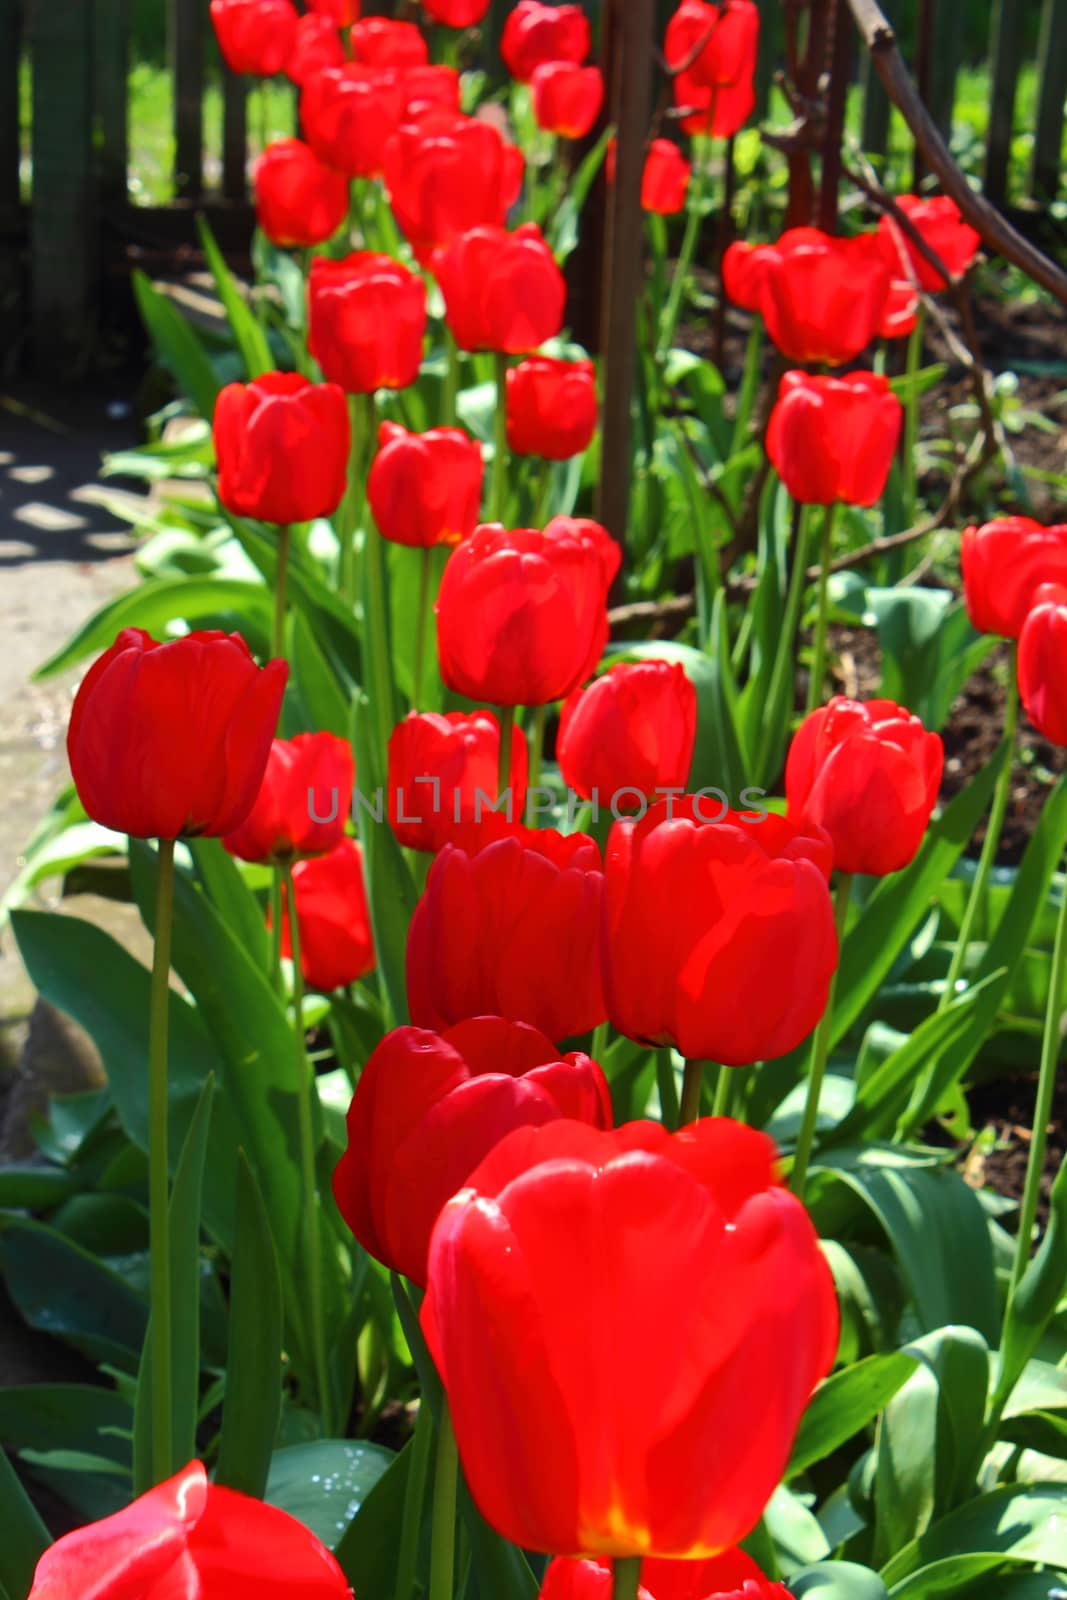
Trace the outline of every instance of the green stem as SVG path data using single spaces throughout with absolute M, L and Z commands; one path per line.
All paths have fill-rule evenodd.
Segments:
M 276 992 L 281 992 L 281 954 L 283 913 L 282 908 L 282 894 L 283 868 L 278 862 L 273 865 L 270 894 L 271 912 L 271 974 L 272 984 Z
M 703 216 L 703 206 L 709 176 L 707 152 L 703 152 L 705 158 L 698 162 L 695 180 L 690 189 L 686 228 L 671 285 L 670 293 L 662 317 L 656 354 L 660 359 L 672 348 L 681 310 L 686 285 L 698 242 Z
M 622 1558 L 616 1557 L 613 1562 L 613 1577 L 612 1600 L 636 1600 L 639 1588 L 642 1562 L 642 1557 Z
M 792 567 L 784 619 L 765 704 L 765 711 L 757 737 L 755 782 L 763 781 L 770 752 L 770 743 L 784 716 L 788 723 L 792 707 L 792 698 L 783 706 L 789 684 L 793 681 L 795 658 L 794 645 L 805 591 L 810 535 L 809 507 L 797 504 L 795 508 L 796 526 Z
M 590 1058 L 602 1065 L 602 1059 L 609 1043 L 609 1023 L 605 1021 L 597 1025 L 593 1032 L 590 1048 Z
M 351 437 L 347 489 L 340 511 L 338 526 L 339 558 L 339 587 L 342 598 L 353 605 L 355 597 L 355 533 L 362 514 L 365 492 L 363 420 L 360 414 L 359 397 L 349 396 L 349 407 Z M 368 448 L 373 449 L 373 441 Z
M 488 521 L 499 523 L 503 521 L 506 501 L 508 455 L 507 432 L 506 384 L 508 365 L 507 355 L 499 352 L 495 354 L 496 400 L 494 424 L 494 452 Z
M 957 985 L 966 962 L 970 938 L 976 918 L 984 905 L 989 878 L 996 858 L 1009 799 L 1014 769 L 1014 756 L 1019 704 L 1014 648 L 1005 707 L 1003 734 L 1009 746 L 1009 752 L 997 782 L 979 862 L 966 904 L 950 966 L 938 1007 L 942 1011 L 955 996 Z
M 396 1581 L 394 1590 L 395 1600 L 415 1600 L 420 1531 L 433 1436 L 432 1415 L 428 1404 L 424 1398 L 420 1403 L 410 1450 L 410 1461 L 405 1491 L 403 1517 L 397 1561 Z
M 313 1354 L 323 1437 L 330 1437 L 332 1424 L 331 1390 L 327 1360 L 323 1297 L 319 1198 L 315 1162 L 313 1097 L 317 1092 L 313 1070 L 306 1053 L 303 1022 L 304 987 L 297 905 L 291 864 L 283 868 L 290 934 L 293 972 L 293 1025 L 296 1060 L 300 1158 L 303 1194 L 302 1199 L 303 1248 L 306 1264 Z
M 1065 979 L 1067 975 L 1067 879 L 1062 886 L 1049 984 L 1036 1103 L 1009 1295 L 1009 1300 L 1013 1300 L 1029 1263 L 1031 1245 L 1047 1151 L 1048 1126 L 1051 1119 L 1058 1061 L 1060 1052 Z
M 428 546 L 420 551 L 421 560 L 416 619 L 413 684 L 413 709 L 420 709 L 429 618 L 429 597 L 431 585 L 432 553 Z
M 675 1075 L 670 1047 L 662 1047 L 656 1051 L 656 1074 L 662 1122 L 668 1130 L 673 1131 L 679 1127 L 679 1102 Z
M 274 658 L 284 657 L 285 643 L 285 629 L 287 610 L 288 571 L 291 545 L 291 528 L 287 525 L 279 525 L 277 530 L 278 536 L 278 549 L 275 579 L 275 598 L 271 653 Z
M 801 1127 L 798 1136 L 790 1183 L 793 1192 L 802 1200 L 814 1142 L 820 1096 L 828 1058 L 838 971 L 838 966 L 832 978 L 825 1009 L 814 1036 L 806 1101 Z M 843 936 L 848 909 L 852 874 L 840 873 L 838 879 L 835 901 L 835 922 L 839 947 Z
M 679 1114 L 679 1126 L 685 1126 L 698 1120 L 700 1116 L 704 1069 L 703 1060 L 686 1060 L 684 1068 L 683 1085 Z
M 504 706 L 499 709 L 500 738 L 499 743 L 497 796 L 498 802 L 510 783 L 511 761 L 515 708 L 510 706 Z
M 916 520 L 918 493 L 917 486 L 917 463 L 919 424 L 919 400 L 916 378 L 921 367 L 924 339 L 926 308 L 920 303 L 916 322 L 907 342 L 906 373 L 908 381 L 908 397 L 905 410 L 904 455 L 905 499 L 910 523 Z
M 435 1466 L 432 1510 L 429 1600 L 452 1600 L 454 1586 L 456 1515 L 458 1480 L 458 1454 L 447 1399 L 442 1396 Z
M 718 1065 L 712 1115 L 716 1117 L 728 1117 L 734 1087 L 733 1076 L 735 1069 L 725 1065 Z
M 832 538 L 838 503 L 834 502 L 825 509 L 820 545 L 820 568 L 818 588 L 817 615 L 812 664 L 807 699 L 807 709 L 809 713 L 821 704 L 826 664 L 826 650 L 828 626 L 828 590 L 832 552 Z
M 364 535 L 363 558 L 364 598 L 364 643 L 369 649 L 373 672 L 370 678 L 372 706 L 377 720 L 377 736 L 380 771 L 385 772 L 387 746 L 395 724 L 384 550 L 382 537 L 364 500 Z M 375 397 L 367 394 L 364 398 L 368 448 L 372 451 L 375 432 Z
M 460 384 L 460 353 L 452 331 L 446 326 L 444 332 L 446 359 L 446 368 L 442 406 L 442 425 L 447 426 L 455 426 L 457 419 L 457 403 Z
M 532 791 L 539 786 L 542 772 L 543 752 L 547 706 L 540 705 L 534 708 L 530 734 L 529 763 L 529 787 Z
M 158 849 L 158 871 L 149 1019 L 149 1158 L 151 1345 L 152 1369 L 152 1458 L 154 1482 L 160 1483 L 172 1475 L 177 1465 L 173 1459 L 171 1276 L 169 1207 L 168 1132 L 168 1022 L 170 958 L 174 886 L 174 839 L 160 839 Z

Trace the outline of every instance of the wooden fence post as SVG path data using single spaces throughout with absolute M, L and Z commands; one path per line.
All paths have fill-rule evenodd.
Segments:
M 1067 95 L 1067 0 L 1045 0 L 1042 16 L 1038 61 L 1040 80 L 1031 186 L 1034 197 L 1046 201 L 1055 200 L 1060 187 L 1062 131 L 1065 99 Z
M 175 192 L 180 199 L 199 200 L 203 189 L 203 130 L 204 44 L 207 21 L 206 0 L 170 0 L 170 23 L 169 54 L 173 79 L 175 148 Z
M 600 347 L 602 387 L 601 457 L 595 515 L 621 543 L 625 539 L 631 488 L 632 444 L 632 409 L 637 357 L 637 306 L 642 286 L 644 225 L 641 203 L 641 187 L 651 112 L 655 0 L 605 0 L 603 17 L 608 116 L 617 129 L 616 181 L 609 187 L 603 249 Z
M 99 280 L 100 252 L 93 142 L 93 64 L 94 0 L 46 0 L 31 7 L 31 37 L 34 116 L 32 134 L 33 164 L 33 202 L 31 228 L 31 319 L 35 358 L 44 369 L 65 370 L 83 364 L 89 352 Z

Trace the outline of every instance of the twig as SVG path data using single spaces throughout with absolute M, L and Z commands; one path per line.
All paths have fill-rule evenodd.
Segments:
M 668 620 L 687 617 L 695 609 L 695 598 L 691 595 L 681 595 L 660 601 L 648 601 L 636 602 L 611 609 L 608 614 L 609 623 L 613 632 L 634 622 Z
M 888 95 L 906 121 L 929 169 L 937 175 L 945 192 L 955 201 L 962 215 L 975 227 L 989 245 L 1067 306 L 1067 274 L 1022 236 L 986 198 L 972 189 L 932 119 L 899 52 L 893 30 L 875 0 L 847 0 L 855 21 L 871 55 L 872 61 Z

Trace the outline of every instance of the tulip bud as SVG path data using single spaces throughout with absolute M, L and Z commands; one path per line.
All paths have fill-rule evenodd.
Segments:
M 255 163 L 253 175 L 257 220 L 260 228 L 275 245 L 305 248 L 322 243 L 335 233 L 349 214 L 349 184 L 343 173 L 325 165 L 302 140 L 291 138 L 276 141 L 267 146 Z
M 823 1014 L 838 954 L 833 909 L 827 884 L 832 860 L 830 841 L 819 827 L 801 828 L 773 814 L 734 814 L 717 793 L 658 802 L 638 822 L 616 822 L 610 835 L 605 864 L 604 980 L 610 1020 L 621 1033 L 650 1044 L 673 1045 L 687 1058 L 737 1066 L 786 1054 L 807 1038 Z
M 907 866 L 917 853 L 938 796 L 943 766 L 943 744 L 938 734 L 926 732 L 918 718 L 889 700 L 862 703 L 836 696 L 805 719 L 791 743 L 786 768 L 788 815 L 797 825 L 824 829 L 832 841 L 835 867 L 842 872 L 882 876 Z
M 531 357 L 508 370 L 506 382 L 507 433 L 509 449 L 516 455 L 534 455 L 546 460 L 565 460 L 582 453 L 591 444 L 598 423 L 598 406 L 595 368 L 591 360 L 567 361 L 546 357 Z
M 258 669 L 241 635 L 198 630 L 161 644 L 140 629 L 126 628 L 89 670 L 75 697 L 67 735 L 67 751 L 78 796 L 90 818 L 101 825 L 137 837 L 175 838 L 225 835 L 244 821 L 252 807 L 264 775 L 289 668 L 278 659 Z
M 257 798 L 246 820 L 222 840 L 226 851 L 249 862 L 286 862 L 302 856 L 324 855 L 340 844 L 351 808 L 354 771 L 352 752 L 346 741 L 329 732 L 303 733 L 290 740 L 274 739 Z
M 375 177 L 380 174 L 384 147 L 403 117 L 405 102 L 399 76 L 390 70 L 353 63 L 322 69 L 305 84 L 299 113 L 307 140 L 320 159 L 351 177 Z
M 347 1115 L 347 1148 L 335 1171 L 333 1188 L 339 1211 L 359 1242 L 373 1257 L 418 1285 L 425 1285 L 429 1238 L 441 1209 L 500 1140 L 517 1127 L 538 1126 L 565 1116 L 601 1129 L 612 1126 L 611 1094 L 600 1068 L 584 1054 L 561 1056 L 548 1038 L 531 1026 L 483 1015 L 439 1034 L 410 1027 L 397 1028 L 383 1039 L 364 1066 Z
M 379 449 L 368 474 L 367 495 L 378 528 L 384 538 L 412 547 L 427 548 L 440 544 L 455 545 L 473 532 L 478 520 L 484 472 L 481 446 L 460 428 L 437 428 L 422 434 L 411 433 L 395 423 L 384 422 L 379 429 Z
M 307 986 L 325 993 L 347 986 L 373 970 L 376 960 L 359 844 L 346 836 L 330 853 L 298 862 L 292 869 L 302 973 Z M 281 954 L 289 959 L 292 955 L 289 907 L 283 904 Z
M 1020 695 L 1027 715 L 1037 731 L 1054 744 L 1067 746 L 1067 587 L 1060 584 L 1046 584 L 1040 588 L 1020 635 L 1017 666 Z
M 835 378 L 792 371 L 784 374 L 766 435 L 767 454 L 792 498 L 807 504 L 829 505 L 836 502 L 865 507 L 876 504 L 884 491 L 903 425 L 903 408 L 883 375 L 859 371 Z
M 567 290 L 563 276 L 539 228 L 528 223 L 509 233 L 501 227 L 475 227 L 433 255 L 433 270 L 445 299 L 446 319 L 459 346 L 467 351 L 492 350 L 508 354 L 526 354 L 562 330 Z
M 501 55 L 511 75 L 520 83 L 530 82 L 538 66 L 553 62 L 566 62 L 576 65 L 586 61 L 592 46 L 590 25 L 581 7 L 573 4 L 559 6 L 539 3 L 539 0 L 521 0 L 508 14 L 501 40 Z
M 1029 517 L 1006 517 L 964 531 L 961 542 L 961 564 L 965 601 L 971 622 L 978 631 L 1018 640 L 1040 585 L 1067 584 L 1067 525 L 1043 526 Z
M 437 853 L 445 844 L 471 838 L 471 830 L 496 799 L 499 775 L 500 729 L 496 716 L 489 710 L 470 713 L 452 712 L 444 715 L 412 712 L 397 725 L 390 739 L 388 757 L 388 802 L 390 823 L 400 844 L 411 849 Z M 513 728 L 508 783 L 513 817 L 521 818 L 525 808 L 528 766 L 527 741 L 521 728 Z
M 222 56 L 230 71 L 264 77 L 273 76 L 286 68 L 297 35 L 298 13 L 290 0 L 211 0 L 210 14 Z
M 404 389 L 418 378 L 427 319 L 425 286 L 421 278 L 391 256 L 369 252 L 356 252 L 338 261 L 317 256 L 312 263 L 309 282 L 309 347 L 326 376 L 350 394 L 371 393 L 381 388 Z
M 594 66 L 580 67 L 568 62 L 556 61 L 542 64 L 535 69 L 531 82 L 534 112 L 538 125 L 542 130 L 570 139 L 582 139 L 591 131 L 602 109 L 604 100 L 604 82 L 600 69 Z
M 219 499 L 232 513 L 281 526 L 333 515 L 345 494 L 351 428 L 343 391 L 334 383 L 316 384 L 296 373 L 267 373 L 248 384 L 231 383 L 219 393 L 214 411 L 213 432 L 219 471 Z
M 981 235 L 963 220 L 956 202 L 946 196 L 924 199 L 914 195 L 896 196 L 896 204 L 955 278 L 960 276 L 971 264 L 981 245 Z M 933 267 L 919 251 L 892 216 L 887 214 L 879 218 L 878 238 L 891 271 L 899 277 L 903 266 L 928 294 L 947 287 L 945 277 Z
M 605 799 L 628 792 L 634 802 L 621 809 L 634 810 L 643 796 L 652 797 L 657 790 L 684 789 L 688 781 L 696 735 L 697 713 L 696 692 L 682 666 L 662 661 L 616 664 L 588 687 L 574 692 L 563 704 L 556 754 L 567 786 L 589 801 L 595 793 Z

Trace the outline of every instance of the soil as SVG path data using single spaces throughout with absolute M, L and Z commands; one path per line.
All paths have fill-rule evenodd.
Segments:
M 967 1154 L 962 1168 L 965 1179 L 975 1188 L 987 1187 L 1002 1195 L 1016 1199 L 1022 1196 L 1031 1143 L 1037 1080 L 1035 1076 L 1013 1080 L 991 1082 L 971 1087 L 967 1096 L 973 1126 L 980 1135 Z M 1038 1207 L 1038 1224 L 1043 1229 L 1048 1219 L 1051 1186 L 1067 1151 L 1067 1080 L 1061 1075 L 1054 1099 Z M 1011 1232 L 1016 1220 L 1010 1214 L 1001 1221 Z M 995 1143 L 988 1149 L 986 1135 L 995 1134 Z

